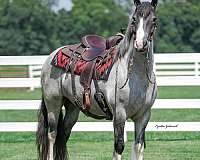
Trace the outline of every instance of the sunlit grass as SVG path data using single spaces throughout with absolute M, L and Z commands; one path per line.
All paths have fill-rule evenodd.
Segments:
M 199 147 L 200 149 L 200 134 L 193 132 L 186 132 L 188 133 L 178 132 L 162 133 L 148 132 L 146 135 L 147 143 L 147 147 L 145 151 L 145 160 L 199 160 L 200 154 Z M 107 160 L 112 159 L 113 146 L 113 133 L 109 132 L 105 133 L 106 132 L 92 132 L 77 133 L 73 132 L 69 141 L 68 146 L 70 160 Z M 2 160 L 36 160 L 37 158 L 36 148 L 35 141 L 35 133 L 0 133 L 0 155 Z M 130 159 L 132 142 L 134 135 L 130 131 L 128 134 L 128 141 L 125 145 L 125 150 L 123 156 L 124 160 Z

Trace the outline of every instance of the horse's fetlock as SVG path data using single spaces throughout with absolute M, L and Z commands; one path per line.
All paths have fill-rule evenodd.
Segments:
M 115 151 L 119 154 L 121 155 L 123 153 L 125 145 L 124 146 L 124 142 L 123 138 L 122 138 L 118 139 L 118 140 L 115 144 Z
M 48 134 L 48 139 L 53 142 L 55 143 L 56 136 L 56 132 L 54 131 L 49 133 Z
M 122 154 L 124 149 L 124 145 L 125 147 L 124 142 L 124 138 L 121 136 L 117 138 L 115 142 L 115 150 L 118 154 Z
M 143 158 L 144 145 L 140 143 L 136 143 L 138 144 L 135 144 L 135 149 L 136 157 L 139 159 L 137 160 L 142 160 Z

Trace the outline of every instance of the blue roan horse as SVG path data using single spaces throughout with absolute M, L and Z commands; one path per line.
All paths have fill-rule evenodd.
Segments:
M 131 159 L 136 160 L 143 160 L 143 151 L 145 147 L 145 129 L 151 116 L 151 109 L 156 97 L 157 88 L 153 71 L 153 56 L 152 41 L 156 26 L 156 16 L 155 12 L 157 4 L 157 0 L 152 0 L 152 2 L 140 2 L 140 0 L 133 0 L 136 7 L 130 19 L 125 35 L 122 41 L 117 45 L 118 57 L 111 70 L 108 81 L 98 80 L 99 87 L 104 94 L 106 99 L 110 105 L 110 109 L 113 115 L 114 137 L 115 140 L 114 145 L 113 160 L 121 160 L 124 147 L 124 131 L 125 121 L 128 119 L 132 119 L 135 124 L 135 141 L 132 148 L 132 154 Z M 69 138 L 72 128 L 77 121 L 80 111 L 74 102 L 72 88 L 71 74 L 64 70 L 51 65 L 52 60 L 57 52 L 61 49 L 59 48 L 50 55 L 44 64 L 42 70 L 41 82 L 42 84 L 42 102 L 38 117 L 39 123 L 37 133 L 38 155 L 40 160 L 67 160 L 68 158 L 66 144 Z M 94 85 L 92 82 L 91 90 L 92 104 L 90 112 L 97 115 L 105 115 L 99 107 L 93 97 L 95 92 Z M 75 80 L 77 95 L 82 102 L 82 94 L 84 89 L 80 83 L 80 76 L 75 75 Z M 65 108 L 65 113 L 63 118 L 62 107 L 63 105 Z

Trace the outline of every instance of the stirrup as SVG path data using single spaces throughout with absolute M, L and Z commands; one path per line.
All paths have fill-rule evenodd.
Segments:
M 101 92 L 96 92 L 94 96 L 94 97 L 100 108 L 105 114 L 106 116 L 106 120 L 112 120 L 113 118 L 113 114 L 111 112 L 107 102 L 103 93 Z

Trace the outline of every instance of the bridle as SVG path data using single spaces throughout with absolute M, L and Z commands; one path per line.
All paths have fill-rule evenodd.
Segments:
M 147 41 L 152 42 L 154 36 L 157 28 L 157 23 L 156 22 L 157 18 L 155 16 L 153 19 L 152 25 L 153 25 L 151 30 L 150 31 L 150 32 L 147 37 Z M 136 37 L 136 30 L 137 26 L 135 25 L 137 25 L 136 18 L 134 17 L 132 17 L 130 27 L 130 33 L 129 33 L 131 38 L 132 37 L 133 37 L 135 41 Z M 135 13 L 132 15 L 136 15 L 137 9 L 136 7 Z
M 155 81 L 155 77 L 152 81 L 152 75 L 149 75 L 149 65 L 150 59 L 148 58 L 150 58 L 148 53 L 151 52 L 148 50 L 152 47 L 148 47 L 147 54 L 146 53 L 145 58 L 146 60 L 144 66 L 145 64 L 146 75 L 148 80 L 151 84 L 155 84 L 156 83 Z M 134 57 L 131 53 L 130 58 L 128 64 L 128 71 L 126 80 L 124 84 L 120 87 L 119 88 L 119 89 L 123 89 L 126 85 L 133 70 L 132 68 L 134 67 L 132 67 L 134 64 Z M 151 30 L 147 37 L 147 43 L 152 43 L 153 39 L 154 36 L 157 28 L 156 20 L 156 16 L 153 20 L 153 25 Z M 136 20 L 133 16 L 132 18 L 132 21 L 130 25 L 130 29 L 129 36 L 134 38 L 135 41 L 136 39 Z M 137 12 L 137 9 L 134 11 Z M 116 74 L 118 74 L 117 71 Z M 154 77 L 156 76 L 154 75 L 153 75 Z

